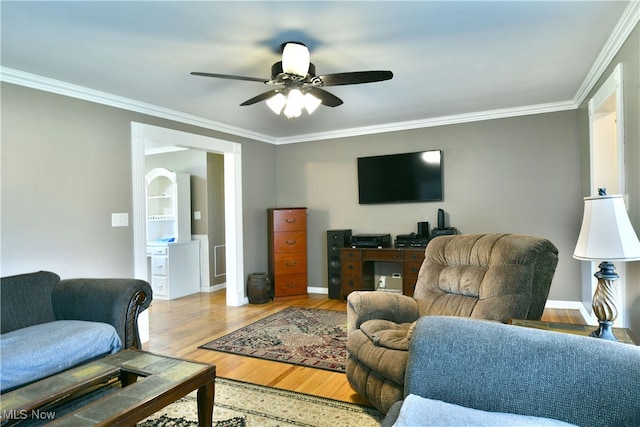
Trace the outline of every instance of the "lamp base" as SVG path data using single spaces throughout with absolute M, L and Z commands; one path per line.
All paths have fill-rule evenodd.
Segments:
M 602 339 L 613 341 L 617 341 L 617 340 L 613 333 L 612 328 L 614 321 L 607 321 L 599 320 L 599 328 L 590 333 L 590 336 Z

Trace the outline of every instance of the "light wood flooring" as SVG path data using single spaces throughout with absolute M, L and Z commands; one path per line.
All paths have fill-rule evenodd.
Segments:
M 325 295 L 312 294 L 304 298 L 270 302 L 265 304 L 250 304 L 240 307 L 229 307 L 225 305 L 225 290 L 216 292 L 196 294 L 170 301 L 154 300 L 149 310 L 150 326 L 150 340 L 143 345 L 144 349 L 155 353 L 215 364 L 218 376 L 268 386 L 300 392 L 354 403 L 367 404 L 350 386 L 344 374 L 323 370 L 202 349 L 197 347 L 290 306 L 295 306 L 336 310 L 346 310 L 346 303 L 340 300 L 330 299 Z M 546 309 L 541 320 L 579 324 L 584 322 L 578 310 Z

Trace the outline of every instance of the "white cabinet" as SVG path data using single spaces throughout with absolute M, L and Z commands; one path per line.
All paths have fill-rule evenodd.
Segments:
M 164 168 L 156 168 L 146 174 L 146 206 L 148 274 L 155 299 L 173 299 L 200 292 L 200 241 L 191 240 L 191 219 L 190 174 L 174 172 Z
M 155 299 L 169 300 L 200 292 L 200 241 L 194 240 L 181 242 L 165 243 L 150 243 L 147 247 L 147 253 L 149 261 L 149 276 Z
M 154 242 L 187 241 L 191 240 L 191 225 L 190 174 L 174 172 L 164 168 L 156 168 L 147 173 L 145 179 L 146 183 L 147 241 Z

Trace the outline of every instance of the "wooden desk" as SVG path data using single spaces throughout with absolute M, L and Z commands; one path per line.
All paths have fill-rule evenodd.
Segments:
M 362 290 L 375 291 L 374 274 L 375 262 L 394 262 L 398 264 L 402 272 L 402 286 L 404 295 L 412 296 L 424 255 L 424 248 L 384 248 L 380 249 L 370 248 L 340 248 L 341 277 L 340 284 L 340 298 L 345 299 L 350 292 Z
M 597 326 L 591 325 L 580 325 L 560 323 L 517 319 L 513 319 L 508 322 L 513 325 L 553 331 L 573 334 L 587 336 L 593 331 L 597 329 Z M 637 345 L 640 345 L 640 341 L 635 337 L 629 329 L 625 328 L 612 328 L 614 334 L 618 341 L 622 343 Z

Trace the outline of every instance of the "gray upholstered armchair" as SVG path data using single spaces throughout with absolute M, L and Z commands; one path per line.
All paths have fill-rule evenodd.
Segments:
M 410 346 L 403 402 L 397 402 L 389 411 L 382 426 L 459 426 L 544 426 L 562 423 L 591 427 L 622 426 L 640 426 L 640 349 L 636 346 L 588 337 L 457 317 L 428 316 L 418 320 Z
M 402 399 L 409 344 L 415 323 L 420 317 L 431 315 L 465 317 L 505 322 L 511 318 L 539 320 L 542 315 L 558 259 L 558 249 L 548 240 L 529 236 L 509 234 L 482 234 L 475 235 L 441 236 L 432 240 L 426 248 L 425 257 L 419 273 L 413 297 L 383 292 L 352 292 L 347 298 L 348 332 L 347 346 L 348 356 L 346 374 L 352 387 L 382 412 L 386 413 L 393 403 Z

